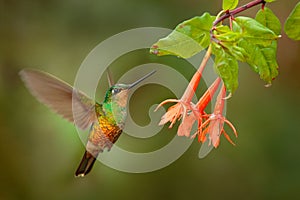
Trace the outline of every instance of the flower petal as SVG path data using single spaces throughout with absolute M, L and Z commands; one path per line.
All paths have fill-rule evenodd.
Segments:
M 176 99 L 168 99 L 166 100 L 165 100 L 158 105 L 155 109 L 154 112 L 155 112 L 162 106 L 167 103 L 169 103 L 173 102 L 171 103 L 178 102 L 180 101 Z
M 212 145 L 216 148 L 218 147 L 220 140 L 221 133 L 223 129 L 223 126 L 224 124 L 222 119 L 218 119 L 211 121 L 211 122 L 209 126 L 209 131 L 208 131 L 209 133 Z
M 169 108 L 167 112 L 163 115 L 160 122 L 159 121 L 159 125 L 163 125 L 167 123 L 167 122 L 171 122 L 171 125 L 169 127 L 171 128 L 176 121 L 176 119 L 180 118 L 182 110 L 182 107 L 180 103 L 178 103 L 174 105 Z
M 190 135 L 190 134 L 192 127 L 196 120 L 196 117 L 192 111 L 190 114 L 185 113 L 186 116 L 183 118 L 182 122 L 179 127 L 177 133 L 178 136 L 184 136 L 189 137 Z

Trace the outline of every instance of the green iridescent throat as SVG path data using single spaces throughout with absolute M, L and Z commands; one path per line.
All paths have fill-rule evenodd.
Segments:
M 119 126 L 124 126 L 125 121 L 127 113 L 126 112 L 126 107 L 124 107 L 120 106 L 119 102 L 117 97 L 112 95 L 112 91 L 114 87 L 111 87 L 107 92 L 105 96 L 105 98 L 103 102 L 103 109 L 105 113 L 105 117 L 113 124 L 115 124 Z

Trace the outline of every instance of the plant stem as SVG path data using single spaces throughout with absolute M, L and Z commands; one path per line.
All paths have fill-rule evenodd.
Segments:
M 224 20 L 228 18 L 232 17 L 237 14 L 244 11 L 257 5 L 262 4 L 263 8 L 266 3 L 265 0 L 255 0 L 251 2 L 249 2 L 249 3 L 239 7 L 233 10 L 229 10 L 223 15 L 215 20 L 213 23 L 212 29 L 210 31 L 210 36 L 212 40 L 218 43 L 220 42 L 214 37 L 213 31 L 215 30 L 216 25 L 223 21 Z
M 260 4 L 264 4 L 266 3 L 265 0 L 255 0 L 235 9 L 227 12 L 222 16 L 214 21 L 213 26 L 215 26 L 219 23 L 227 18 L 230 18 L 228 17 L 233 16 L 250 8 Z

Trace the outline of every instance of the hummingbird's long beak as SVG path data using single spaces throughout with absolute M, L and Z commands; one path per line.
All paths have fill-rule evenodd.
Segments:
M 147 78 L 156 72 L 156 70 L 153 70 L 153 71 L 147 74 L 143 77 L 133 83 L 129 85 L 128 89 L 131 89 L 132 88 Z

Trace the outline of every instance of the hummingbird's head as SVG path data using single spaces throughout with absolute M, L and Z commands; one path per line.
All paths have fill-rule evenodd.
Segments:
M 125 84 L 117 84 L 111 87 L 110 87 L 106 94 L 104 102 L 106 103 L 113 102 L 117 102 L 121 107 L 125 107 L 126 106 L 129 92 L 129 85 Z
M 112 102 L 116 102 L 120 105 L 118 106 L 124 107 L 126 106 L 130 89 L 132 88 L 141 82 L 145 79 L 152 75 L 152 74 L 156 72 L 157 71 L 153 71 L 131 84 L 117 84 L 110 87 L 106 94 L 105 98 L 104 103 Z

